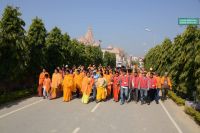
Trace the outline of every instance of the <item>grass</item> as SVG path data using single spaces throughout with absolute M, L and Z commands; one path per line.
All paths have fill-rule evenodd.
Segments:
M 14 91 L 4 94 L 0 95 L 0 105 L 2 104 L 6 104 L 5 103 L 13 101 L 27 97 L 32 95 L 35 94 L 35 90 L 33 89 L 22 89 Z

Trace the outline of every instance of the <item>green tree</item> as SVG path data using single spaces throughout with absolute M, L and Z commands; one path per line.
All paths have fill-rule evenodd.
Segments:
M 46 29 L 42 20 L 37 17 L 36 18 L 32 20 L 32 23 L 29 28 L 27 38 L 29 44 L 30 56 L 30 60 L 28 70 L 31 76 L 32 74 L 35 80 L 36 80 L 36 77 L 34 77 L 39 75 L 39 73 L 43 67 L 45 67 L 46 60 L 45 57 L 45 48 L 46 48 L 45 44 L 45 40 L 47 33 Z
M 107 50 L 104 54 L 103 62 L 104 66 L 111 66 L 112 68 L 116 66 L 116 55 L 113 53 L 107 52 Z
M 10 6 L 7 6 L 4 10 L 2 17 L 0 21 L 0 63 L 1 61 L 0 70 L 0 81 L 6 83 L 3 85 L 7 85 L 7 89 L 8 88 L 8 82 L 21 80 L 25 71 L 27 67 L 28 57 L 28 48 L 25 42 L 25 31 L 24 29 L 25 23 L 21 18 L 21 13 L 19 12 L 19 8 Z
M 169 39 L 165 39 L 161 45 L 158 45 L 150 50 L 145 57 L 145 67 L 147 68 L 152 67 L 156 69 L 154 69 L 162 74 L 166 71 L 168 71 L 172 79 L 173 83 L 173 90 L 179 95 L 184 98 L 194 99 L 194 97 L 193 93 L 197 91 L 197 96 L 200 100 L 200 69 L 200 53 L 200 29 L 195 26 L 188 26 L 184 32 L 180 35 L 179 35 L 175 38 L 173 44 Z
M 63 51 L 63 36 L 60 29 L 56 27 L 54 27 L 48 34 L 46 40 L 47 49 L 46 51 L 47 67 L 48 71 L 52 73 L 57 66 L 62 66 L 64 64 L 65 54 Z

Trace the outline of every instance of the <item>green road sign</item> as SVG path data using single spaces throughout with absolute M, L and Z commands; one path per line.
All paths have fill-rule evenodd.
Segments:
M 199 25 L 199 18 L 178 18 L 178 24 L 181 25 Z

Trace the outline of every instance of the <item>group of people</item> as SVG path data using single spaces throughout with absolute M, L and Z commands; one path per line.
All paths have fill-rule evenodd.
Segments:
M 146 103 L 149 104 L 154 100 L 158 104 L 160 99 L 159 92 L 162 91 L 161 100 L 165 100 L 168 90 L 172 88 L 171 82 L 167 72 L 165 72 L 164 76 L 160 76 L 159 73 L 154 72 L 151 70 L 148 72 L 144 70 L 136 69 L 133 70 L 124 68 L 115 68 L 114 70 L 109 67 L 102 67 L 101 64 L 98 68 L 94 65 L 92 66 L 90 65 L 87 69 L 83 66 L 76 67 L 74 66 L 71 70 L 68 66 L 62 67 L 64 68 L 57 67 L 52 75 L 52 79 L 47 71 L 44 68 L 39 77 L 38 96 L 43 96 L 43 98 L 54 99 L 63 96 L 63 101 L 68 102 L 74 98 L 81 98 L 82 103 L 88 103 L 92 101 L 96 101 L 97 103 L 102 101 L 106 101 L 113 98 L 114 101 L 116 102 L 120 101 L 120 104 L 128 103 L 132 101 L 139 102 L 140 100 L 142 105 Z

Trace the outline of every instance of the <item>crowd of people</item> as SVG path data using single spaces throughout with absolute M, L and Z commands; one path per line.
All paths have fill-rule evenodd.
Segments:
M 165 101 L 168 90 L 172 88 L 171 82 L 167 72 L 162 76 L 152 70 L 151 68 L 149 72 L 137 68 L 133 69 L 119 68 L 112 69 L 108 66 L 109 67 L 102 67 L 100 64 L 97 68 L 95 65 L 89 65 L 88 69 L 83 66 L 69 68 L 67 65 L 64 68 L 57 67 L 51 77 L 49 73 L 44 69 L 40 74 L 39 79 L 38 92 L 38 96 L 45 98 L 43 99 L 48 99 L 52 100 L 59 97 L 63 97 L 63 102 L 68 102 L 75 98 L 81 98 L 82 103 L 86 104 L 93 101 L 98 102 L 106 101 L 112 99 L 116 102 L 120 101 L 120 105 L 134 101 L 137 103 L 140 101 L 142 105 L 146 103 L 149 105 L 153 100 L 158 104 L 160 99 Z M 162 92 L 160 97 L 159 92 Z

